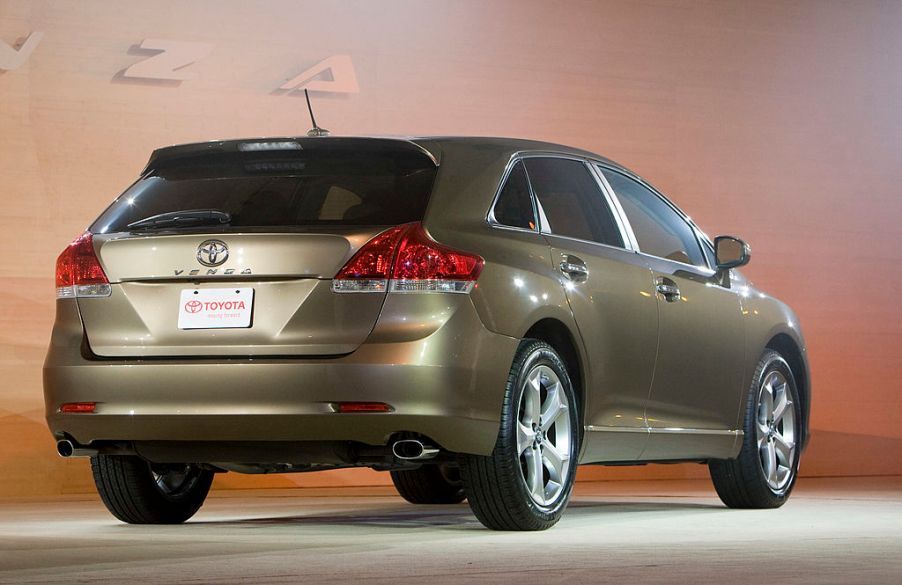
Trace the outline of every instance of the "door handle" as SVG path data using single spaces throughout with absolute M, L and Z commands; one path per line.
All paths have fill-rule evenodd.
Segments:
M 680 290 L 674 281 L 666 278 L 658 278 L 656 284 L 656 291 L 663 296 L 666 302 L 675 302 L 681 299 Z
M 575 280 L 584 280 L 588 277 L 589 271 L 584 261 L 575 256 L 569 255 L 562 255 L 562 260 L 559 266 L 561 271 L 568 279 Z

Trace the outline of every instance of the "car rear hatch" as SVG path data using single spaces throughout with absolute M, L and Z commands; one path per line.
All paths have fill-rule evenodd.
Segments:
M 141 178 L 112 204 L 91 227 L 94 249 L 111 287 L 109 297 L 77 299 L 91 352 L 103 357 L 278 356 L 323 356 L 351 353 L 367 338 L 379 315 L 386 294 L 342 294 L 331 291 L 331 280 L 356 251 L 387 227 L 422 220 L 436 173 L 436 161 L 417 145 L 404 140 L 321 138 L 216 143 L 175 147 L 155 153 Z

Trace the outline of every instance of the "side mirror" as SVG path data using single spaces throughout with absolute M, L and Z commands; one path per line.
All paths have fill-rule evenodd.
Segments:
M 716 263 L 718 270 L 725 270 L 745 265 L 749 262 L 751 255 L 750 248 L 747 243 L 740 239 L 732 236 L 717 236 L 714 241 Z

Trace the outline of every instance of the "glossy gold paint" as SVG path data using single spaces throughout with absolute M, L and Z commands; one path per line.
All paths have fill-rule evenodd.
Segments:
M 742 400 L 757 360 L 768 343 L 783 335 L 798 349 L 800 374 L 807 384 L 805 348 L 795 315 L 783 304 L 755 290 L 739 275 L 696 269 L 630 251 L 545 234 L 490 225 L 486 218 L 507 167 L 519 155 L 541 153 L 612 163 L 590 153 L 551 144 L 505 139 L 432 138 L 398 142 L 425 150 L 439 163 L 437 178 L 423 224 L 437 242 L 483 256 L 486 265 L 471 294 L 338 294 L 330 291 L 330 279 L 361 245 L 382 228 L 310 234 L 103 235 L 94 239 L 97 252 L 114 286 L 109 299 L 58 300 L 56 324 L 44 371 L 47 420 L 55 437 L 68 435 L 85 445 L 98 441 L 346 441 L 383 446 L 395 432 L 419 432 L 451 452 L 489 454 L 494 446 L 508 371 L 520 340 L 538 323 L 554 323 L 573 345 L 584 433 L 580 462 L 629 462 L 651 460 L 697 460 L 737 454 Z M 253 327 L 249 329 L 178 331 L 175 302 L 184 287 L 218 287 L 239 282 L 256 290 Z M 193 257 L 198 244 L 209 236 L 224 240 L 235 253 L 221 268 L 250 269 L 251 275 L 189 273 L 202 268 Z M 337 414 L 329 405 L 342 401 L 376 401 L 391 404 L 395 411 L 385 414 Z M 590 269 L 586 282 L 567 281 L 558 267 L 562 253 L 580 256 Z M 654 291 L 656 276 L 676 280 L 684 297 L 673 304 Z M 97 401 L 96 415 L 59 414 L 61 402 Z

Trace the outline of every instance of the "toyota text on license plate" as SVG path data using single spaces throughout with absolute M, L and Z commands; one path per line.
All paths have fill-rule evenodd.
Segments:
M 185 289 L 181 291 L 178 319 L 178 329 L 242 328 L 251 327 L 251 321 L 254 292 L 254 288 L 218 288 L 216 289 Z

